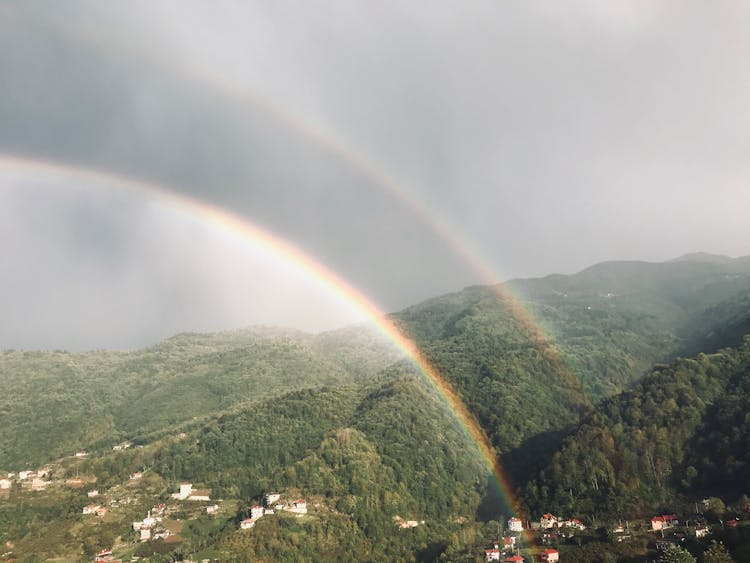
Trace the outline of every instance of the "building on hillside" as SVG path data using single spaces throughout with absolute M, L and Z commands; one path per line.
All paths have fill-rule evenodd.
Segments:
M 94 498 L 99 496 L 99 491 L 95 489 L 87 492 L 88 499 L 89 498 Z
M 701 527 L 697 527 L 695 531 L 696 538 L 702 538 L 707 536 L 710 532 L 709 528 L 707 526 L 703 526 Z
M 96 514 L 97 510 L 101 508 L 101 506 L 91 503 L 83 507 L 82 513 L 85 515 Z
M 549 548 L 551 549 L 546 549 L 542 552 L 541 557 L 541 561 L 547 563 L 555 563 L 559 561 L 559 554 L 558 550 Z
M 254 519 L 258 519 L 264 515 L 264 508 L 260 506 L 256 505 L 250 508 L 251 514 L 250 518 Z
M 245 519 L 240 522 L 240 528 L 243 529 L 250 529 L 255 526 L 256 521 L 255 519 L 250 518 L 246 519 Z
M 219 505 L 217 504 L 213 504 L 215 505 L 207 506 L 205 509 L 207 514 L 212 515 L 218 514 L 219 510 Z
M 661 515 L 652 517 L 651 521 L 651 525 L 652 531 L 658 531 L 668 529 L 678 525 L 679 522 L 675 514 L 669 515 Z
M 75 451 L 74 457 L 79 458 L 87 457 L 89 455 L 87 452 L 83 451 L 77 451 L 76 453 Z
M 516 536 L 503 537 L 503 549 L 505 553 L 511 552 L 515 549 L 516 543 Z
M 281 494 L 273 492 L 265 493 L 264 500 L 266 507 L 271 507 L 280 500 Z
M 524 559 L 522 556 L 518 555 L 514 555 L 505 559 L 505 563 L 524 563 Z
M 192 483 L 182 483 L 180 486 L 179 492 L 171 494 L 171 498 L 178 500 L 185 500 L 192 495 Z
M 500 561 L 500 550 L 496 548 L 491 548 L 489 549 L 485 549 L 485 553 L 486 561 Z
M 563 519 L 558 520 L 558 527 L 564 527 L 576 529 L 585 531 L 586 527 L 581 520 L 574 518 L 573 519 L 561 520 Z
M 10 479 L 4 478 L 0 480 L 0 489 L 10 489 L 12 486 L 12 482 Z
M 307 509 L 306 500 L 300 499 L 292 503 L 292 506 L 287 509 L 289 511 L 300 515 L 307 514 Z
M 187 500 L 192 501 L 201 501 L 206 502 L 210 501 L 210 490 L 201 490 L 197 489 L 192 491 L 192 492 L 187 498 Z
M 558 525 L 558 518 L 550 513 L 546 513 L 548 514 L 544 514 L 540 520 L 540 527 L 543 529 L 550 529 Z
M 139 532 L 140 535 L 139 538 L 141 542 L 149 541 L 151 538 L 152 533 L 150 528 L 141 528 Z
M 521 520 L 517 518 L 513 517 L 508 520 L 508 527 L 509 531 L 516 532 L 523 532 L 523 524 Z
M 47 486 L 52 482 L 36 477 L 31 480 L 31 489 L 34 491 L 40 491 L 45 490 Z

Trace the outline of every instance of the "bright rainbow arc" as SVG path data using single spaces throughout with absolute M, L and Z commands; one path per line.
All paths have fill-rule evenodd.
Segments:
M 594 409 L 593 404 L 570 366 L 564 353 L 558 348 L 539 322 L 523 305 L 520 298 L 502 283 L 498 283 L 499 276 L 487 265 L 490 261 L 483 258 L 470 242 L 457 231 L 442 214 L 417 197 L 399 181 L 389 174 L 371 158 L 342 140 L 320 122 L 292 111 L 269 98 L 257 94 L 247 86 L 235 82 L 218 72 L 214 66 L 191 60 L 168 58 L 166 52 L 155 49 L 148 43 L 124 43 L 113 40 L 113 36 L 105 36 L 96 27 L 77 30 L 78 36 L 87 38 L 93 45 L 106 44 L 128 54 L 140 56 L 165 72 L 180 71 L 185 78 L 210 86 L 227 99 L 235 101 L 241 105 L 249 105 L 271 116 L 281 124 L 329 152 L 371 181 L 373 185 L 390 195 L 424 225 L 437 235 L 440 240 L 476 274 L 482 283 L 489 285 L 511 315 L 521 326 L 552 370 L 568 388 L 579 394 L 583 399 L 580 409 L 585 410 Z
M 124 50 L 145 52 L 151 64 L 155 59 L 168 70 L 180 69 L 185 77 L 210 86 L 226 98 L 242 105 L 247 104 L 271 116 L 277 121 L 347 164 L 397 201 L 424 225 L 477 275 L 481 282 L 491 287 L 492 291 L 508 312 L 521 326 L 552 370 L 568 388 L 581 396 L 583 400 L 579 407 L 583 412 L 595 408 L 579 379 L 569 365 L 565 354 L 558 348 L 537 319 L 523 305 L 520 298 L 502 283 L 498 283 L 499 275 L 486 265 L 491 261 L 482 258 L 471 242 L 460 234 L 441 213 L 417 197 L 398 180 L 386 172 L 372 159 L 341 140 L 322 124 L 285 108 L 269 98 L 258 95 L 248 88 L 233 83 L 208 65 L 202 65 L 187 61 L 166 60 L 163 55 L 143 45 L 138 46 L 128 45 Z
M 377 328 L 411 360 L 446 402 L 480 454 L 483 461 L 496 480 L 508 509 L 514 514 L 522 517 L 521 506 L 512 491 L 510 482 L 486 436 L 471 413 L 452 387 L 422 354 L 417 345 L 400 330 L 376 305 L 338 276 L 289 243 L 265 231 L 246 220 L 226 210 L 177 193 L 163 187 L 126 178 L 91 169 L 35 160 L 7 155 L 0 155 L 0 169 L 15 170 L 25 174 L 43 175 L 51 179 L 85 179 L 123 191 L 143 194 L 169 206 L 176 207 L 198 219 L 209 223 L 242 239 L 269 249 L 276 255 L 292 263 L 333 291 L 374 323 Z

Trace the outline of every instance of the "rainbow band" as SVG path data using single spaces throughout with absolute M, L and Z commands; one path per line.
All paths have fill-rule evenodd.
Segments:
M 106 185 L 113 189 L 145 195 L 160 203 L 177 208 L 203 222 L 208 223 L 232 235 L 268 250 L 278 257 L 298 267 L 313 279 L 323 284 L 373 322 L 382 333 L 408 357 L 445 401 L 479 452 L 484 463 L 495 478 L 508 509 L 515 515 L 521 515 L 521 507 L 512 491 L 510 483 L 487 437 L 454 389 L 427 360 L 414 342 L 403 333 L 376 305 L 338 276 L 289 243 L 254 225 L 247 220 L 226 210 L 177 193 L 161 186 L 125 178 L 90 169 L 0 154 L 0 170 L 10 170 L 57 180 L 83 179 Z

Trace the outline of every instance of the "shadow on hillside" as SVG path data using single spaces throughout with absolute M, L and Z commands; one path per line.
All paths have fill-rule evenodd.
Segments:
M 497 520 L 506 517 L 511 510 L 503 488 L 507 485 L 514 494 L 551 462 L 552 457 L 559 448 L 562 441 L 576 429 L 572 427 L 564 430 L 544 432 L 526 440 L 519 446 L 501 457 L 501 465 L 510 483 L 498 484 L 495 478 L 490 479 L 485 496 L 477 509 L 477 518 L 481 521 Z

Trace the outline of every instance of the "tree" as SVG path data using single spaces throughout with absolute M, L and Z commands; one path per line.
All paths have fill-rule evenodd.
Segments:
M 702 557 L 702 563 L 734 563 L 733 559 L 723 544 L 724 543 L 712 541 L 710 546 L 704 553 Z
M 658 559 L 658 563 L 696 563 L 696 559 L 686 550 L 678 546 L 672 546 L 663 552 Z

